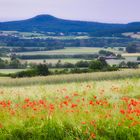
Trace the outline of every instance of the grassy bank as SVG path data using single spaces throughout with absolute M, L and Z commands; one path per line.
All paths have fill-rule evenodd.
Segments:
M 0 86 L 21 86 L 43 84 L 52 84 L 63 83 L 80 82 L 91 81 L 108 80 L 122 79 L 134 77 L 140 77 L 140 69 L 136 69 L 138 70 L 125 70 L 113 72 L 97 72 L 93 73 L 79 74 L 59 75 L 51 76 L 42 77 L 24 78 L 14 79 L 6 77 L 5 78 L 3 77 L 0 78 Z

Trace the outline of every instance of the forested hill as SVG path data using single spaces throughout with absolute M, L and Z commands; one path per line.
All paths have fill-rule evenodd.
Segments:
M 127 24 L 111 24 L 94 22 L 80 21 L 66 20 L 57 18 L 50 15 L 41 15 L 25 20 L 16 21 L 6 22 L 0 22 L 0 30 L 16 31 L 33 32 L 31 31 L 46 32 L 89 32 L 94 35 L 99 35 L 110 34 L 126 32 L 135 32 L 140 31 L 140 22 L 131 23 Z

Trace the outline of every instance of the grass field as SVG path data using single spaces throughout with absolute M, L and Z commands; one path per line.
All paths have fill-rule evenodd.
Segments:
M 0 139 L 5 140 L 75 140 L 91 140 L 95 139 L 100 140 L 140 140 L 140 93 L 139 95 L 140 87 L 140 70 L 131 70 L 126 72 L 127 71 L 104 73 L 86 74 L 63 76 L 58 76 L 17 79 L 1 78 L 0 83 L 1 86 L 0 91 Z
M 57 60 L 61 60 L 61 63 L 66 63 L 66 62 L 70 63 L 74 63 L 73 64 L 77 62 L 83 60 L 81 59 L 32 59 L 28 60 L 21 60 L 22 63 L 26 62 L 30 63 L 34 63 L 39 64 L 40 63 L 44 63 L 44 60 L 46 60 L 46 63 L 50 63 L 55 64 L 59 61 Z
M 67 47 L 67 48 L 59 50 L 47 51 L 38 51 L 32 52 L 18 53 L 16 54 L 23 55 L 68 55 L 83 54 L 93 54 L 97 53 L 101 50 L 105 50 L 119 53 L 124 53 L 119 51 L 118 50 L 117 48 L 111 49 L 113 48 L 104 49 L 104 48 L 88 47 Z M 34 59 L 36 60 L 31 59 L 29 60 L 21 60 L 21 62 L 25 62 L 25 61 L 29 63 L 43 63 L 44 59 Z M 61 59 L 61 62 L 64 63 L 66 62 L 75 63 L 78 61 L 82 60 L 84 59 Z M 46 59 L 46 62 L 49 63 L 56 64 L 58 61 L 58 59 Z M 121 62 L 123 60 L 108 60 L 109 64 L 117 64 Z M 138 58 L 134 56 L 133 58 L 136 59 Z
M 21 71 L 25 70 L 23 69 L 0 69 L 0 73 L 5 74 L 15 73 Z
M 135 69 L 137 70 L 126 70 L 111 72 L 99 72 L 89 73 L 77 74 L 59 75 L 54 75 L 43 77 L 24 78 L 19 79 L 21 78 L 14 79 L 6 77 L 1 77 L 0 80 L 0 87 L 7 86 L 22 86 L 37 85 L 48 84 L 52 84 L 65 83 L 78 82 L 93 81 L 109 80 L 120 79 L 136 77 L 140 77 L 140 69 Z
M 136 57 L 140 56 L 140 53 L 123 53 L 122 56 L 125 57 Z
M 97 53 L 101 50 L 106 50 L 116 52 L 120 52 L 116 49 L 114 49 L 108 48 L 108 49 L 93 47 L 66 47 L 68 48 L 58 50 L 46 51 L 39 51 L 31 52 L 17 53 L 15 54 L 24 55 L 57 55 L 62 54 L 60 55 L 64 54 L 62 55 L 79 54 L 92 54 Z
M 61 60 L 61 63 L 66 63 L 66 62 L 75 64 L 77 62 L 82 60 L 85 61 L 89 61 L 91 60 L 79 59 L 28 59 L 26 60 L 21 60 L 22 63 L 26 62 L 31 63 L 35 63 L 39 64 L 40 63 L 44 63 L 44 60 L 46 60 L 46 63 L 50 63 L 55 64 L 59 61 L 57 60 Z M 125 56 L 125 57 L 124 61 L 123 59 L 117 59 L 119 60 L 115 59 L 111 59 L 105 60 L 109 63 L 108 64 L 112 65 L 116 64 L 117 65 L 123 61 L 128 62 L 128 61 L 135 62 L 137 61 L 137 56 Z

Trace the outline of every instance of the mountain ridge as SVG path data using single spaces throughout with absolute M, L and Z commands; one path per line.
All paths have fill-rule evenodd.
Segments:
M 36 16 L 28 19 L 16 21 L 0 22 L 0 30 L 3 31 L 3 30 L 8 31 L 14 30 L 17 31 L 31 32 L 35 31 L 40 32 L 87 32 L 95 34 L 95 33 L 100 34 L 108 33 L 112 34 L 113 33 L 118 33 L 127 32 L 134 31 L 132 32 L 140 31 L 140 22 L 132 22 L 125 24 L 107 23 L 94 22 L 90 21 L 71 20 L 65 19 L 61 19 L 51 15 L 38 15 Z

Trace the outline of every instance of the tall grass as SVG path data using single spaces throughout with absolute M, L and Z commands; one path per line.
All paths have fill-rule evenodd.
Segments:
M 93 73 L 79 74 L 59 75 L 51 76 L 42 77 L 24 78 L 18 79 L 4 78 L 0 78 L 0 86 L 21 86 L 43 84 L 52 84 L 63 83 L 78 82 L 91 81 L 108 80 L 122 79 L 136 77 L 140 77 L 140 69 L 136 69 L 138 70 L 126 70 L 114 72 L 97 72 Z
M 91 140 L 95 139 L 100 140 L 140 140 L 140 98 L 139 94 L 140 88 L 140 79 L 138 78 L 131 79 L 131 78 L 121 80 L 95 81 L 83 82 L 79 83 L 75 82 L 71 83 L 43 85 L 38 85 L 15 87 L 1 87 L 0 92 L 0 139 L 3 140 Z

